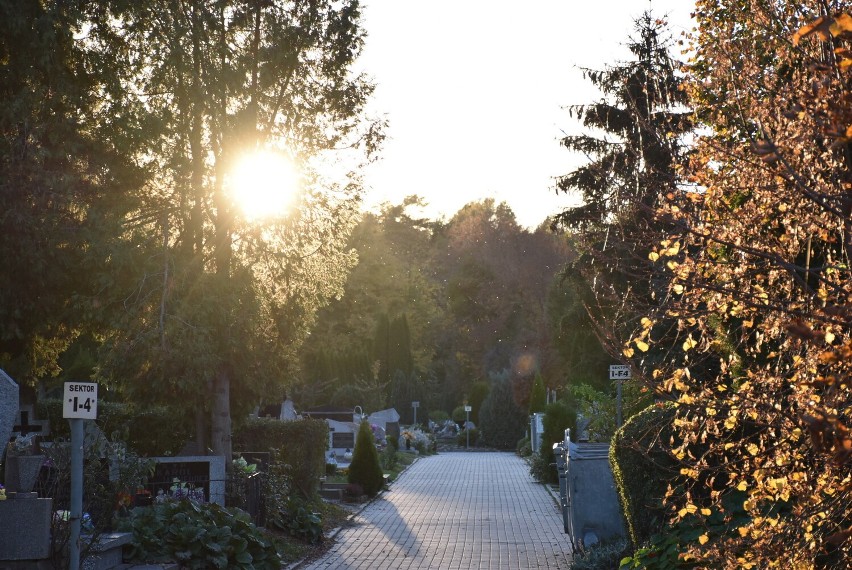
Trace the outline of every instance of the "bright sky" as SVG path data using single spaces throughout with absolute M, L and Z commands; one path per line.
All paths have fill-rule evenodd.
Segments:
M 655 16 L 668 15 L 674 36 L 690 26 L 690 0 L 527 0 L 521 3 L 504 0 L 364 0 L 363 15 L 368 37 L 361 63 L 377 84 L 372 113 L 386 115 L 390 124 L 381 160 L 366 170 L 368 207 L 384 202 L 399 203 L 407 195 L 418 194 L 430 203 L 426 215 L 450 217 L 466 203 L 488 197 L 508 203 L 523 226 L 536 227 L 546 217 L 573 203 L 569 196 L 554 193 L 554 179 L 582 163 L 582 157 L 573 156 L 557 144 L 564 132 L 578 129 L 563 107 L 595 101 L 600 95 L 584 80 L 579 67 L 601 69 L 607 63 L 630 58 L 624 44 L 632 32 L 633 20 L 651 5 Z

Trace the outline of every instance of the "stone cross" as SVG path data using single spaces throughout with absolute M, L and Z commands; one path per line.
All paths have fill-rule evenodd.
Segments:
M 19 409 L 19 386 L 0 368 L 0 460 L 2 460 L 8 443 L 14 428 Z
M 19 423 L 13 426 L 13 435 L 25 436 L 34 434 L 41 437 L 45 437 L 50 434 L 49 425 L 49 421 L 36 419 L 35 416 L 35 410 L 33 405 L 21 405 L 18 415 L 20 419 Z
M 29 410 L 21 410 L 20 413 L 21 423 L 13 427 L 14 431 L 19 433 L 23 436 L 26 436 L 31 433 L 41 433 L 42 429 L 42 424 L 29 424 Z

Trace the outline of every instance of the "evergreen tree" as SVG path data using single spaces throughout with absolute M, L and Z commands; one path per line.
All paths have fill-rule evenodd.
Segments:
M 655 275 L 653 262 L 647 257 L 652 247 L 670 235 L 671 223 L 656 216 L 657 209 L 667 198 L 679 192 L 679 170 L 685 166 L 688 158 L 684 138 L 694 127 L 678 64 L 670 54 L 671 41 L 665 23 L 646 12 L 635 23 L 636 36 L 627 44 L 635 59 L 600 71 L 586 70 L 585 75 L 605 96 L 593 104 L 570 107 L 589 133 L 564 137 L 561 144 L 569 150 L 590 156 L 590 162 L 557 180 L 557 190 L 580 197 L 582 205 L 565 209 L 554 217 L 553 226 L 575 232 L 575 243 L 580 255 L 566 268 L 572 299 L 568 313 L 574 323 L 559 323 L 572 345 L 568 350 L 578 361 L 587 361 L 601 350 L 582 351 L 581 347 L 601 346 L 613 358 L 631 357 L 635 350 L 622 344 L 639 325 L 640 318 L 666 294 L 664 280 Z M 606 368 L 598 370 L 575 366 L 572 372 L 575 381 L 593 377 L 595 386 L 604 387 Z M 655 362 L 666 358 L 663 350 L 643 355 L 642 366 L 649 367 Z M 671 322 L 660 319 L 654 332 L 663 335 Z M 575 275 L 582 275 L 584 283 L 577 283 Z M 640 338 L 639 350 L 648 348 Z M 601 360 L 594 358 L 595 369 Z M 584 310 L 589 315 L 579 317 Z
M 543 412 L 547 403 L 547 398 L 544 383 L 541 376 L 538 372 L 535 376 L 532 386 L 529 403 L 529 413 L 531 414 Z
M 383 473 L 370 423 L 363 420 L 360 424 L 356 439 L 352 461 L 349 467 L 347 482 L 360 485 L 367 496 L 375 496 L 382 488 L 384 484 Z
M 509 370 L 498 373 L 491 373 L 490 378 L 490 386 L 488 395 L 483 402 L 479 415 L 481 439 L 486 445 L 500 449 L 514 449 L 517 443 L 523 436 L 526 426 L 526 417 L 524 413 L 515 402 L 509 376 Z

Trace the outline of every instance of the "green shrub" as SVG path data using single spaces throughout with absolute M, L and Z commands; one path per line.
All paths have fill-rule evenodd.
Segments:
M 284 509 L 280 510 L 271 517 L 271 525 L 288 533 L 292 536 L 311 544 L 315 544 L 323 541 L 323 526 L 321 514 L 312 510 L 309 505 L 304 499 L 290 498 Z
M 460 446 L 466 446 L 468 442 L 468 431 L 469 433 L 469 445 L 473 447 L 477 446 L 480 436 L 480 432 L 478 428 L 472 428 L 468 430 L 463 430 L 459 432 L 456 436 L 456 444 Z
M 392 471 L 396 467 L 398 463 L 397 450 L 392 445 L 386 446 L 381 455 L 381 464 L 382 468 L 386 471 Z
M 274 547 L 265 534 L 252 524 L 248 515 L 239 509 L 227 509 L 214 504 L 201 504 L 190 501 L 167 501 L 148 507 L 134 509 L 128 518 L 120 519 L 118 530 L 133 533 L 133 541 L 130 546 L 129 559 L 136 561 L 146 562 L 177 561 L 183 568 L 194 569 L 225 568 L 280 570 L 281 560 Z
M 576 413 L 564 402 L 558 401 L 545 406 L 545 414 L 542 421 L 543 429 L 540 448 L 534 453 L 540 457 L 540 461 L 534 462 L 531 471 L 534 477 L 544 483 L 558 483 L 558 474 L 556 468 L 550 466 L 555 460 L 552 447 L 554 443 L 564 442 L 564 429 L 569 428 L 574 428 L 576 423 Z
M 431 410 L 428 415 L 429 419 L 434 422 L 439 424 L 445 422 L 450 419 L 450 415 L 446 412 L 442 410 Z
M 465 413 L 464 406 L 459 406 L 452 410 L 452 419 L 454 422 L 461 423 L 465 422 L 467 418 L 468 412 Z
M 268 418 L 252 418 L 234 430 L 234 450 L 269 452 L 277 450 L 277 460 L 291 465 L 290 475 L 294 489 L 300 491 L 305 498 L 313 498 L 317 492 L 320 478 L 325 474 L 326 464 L 326 453 L 328 446 L 328 425 L 324 420 L 312 419 L 285 422 Z
M 669 441 L 675 410 L 671 405 L 652 405 L 629 419 L 621 429 L 616 432 L 610 451 L 610 461 L 614 478 L 632 542 L 635 546 L 646 543 L 654 533 L 659 532 L 667 519 L 662 503 L 669 481 L 679 474 L 677 462 L 660 445 Z
M 555 458 L 546 458 L 540 453 L 532 453 L 529 458 L 530 472 L 531 476 L 538 481 L 544 483 L 549 483 L 558 482 L 558 474 L 555 465 Z
M 382 488 L 384 484 L 383 472 L 380 463 L 372 431 L 369 422 L 361 422 L 356 439 L 352 461 L 349 467 L 348 482 L 358 484 L 362 487 L 365 494 L 372 497 L 376 495 Z
M 526 436 L 519 440 L 516 446 L 516 450 L 518 454 L 522 457 L 529 457 L 532 453 L 530 437 Z
M 528 413 L 531 414 L 540 412 L 544 412 L 547 404 L 547 395 L 545 389 L 543 378 L 537 373 L 535 377 L 531 388 Z

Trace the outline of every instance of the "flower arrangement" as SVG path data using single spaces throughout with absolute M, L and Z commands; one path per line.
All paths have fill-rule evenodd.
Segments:
M 244 457 L 241 456 L 231 462 L 235 473 L 248 476 L 254 474 L 257 470 L 257 464 L 249 464 Z
M 122 491 L 117 493 L 116 499 L 115 510 L 121 512 L 125 512 L 132 506 L 133 502 L 132 498 L 130 494 Z
M 28 435 L 18 435 L 8 444 L 8 452 L 12 455 L 33 455 L 36 451 L 36 433 L 32 433 Z
M 401 432 L 401 443 L 404 443 L 406 448 L 409 449 L 413 447 L 421 452 L 427 452 L 432 446 L 432 440 L 430 436 L 419 428 L 409 428 Z
M 178 500 L 185 499 L 198 502 L 205 502 L 204 488 L 195 487 L 185 482 L 181 482 L 179 479 L 175 478 L 170 489 L 171 498 Z

